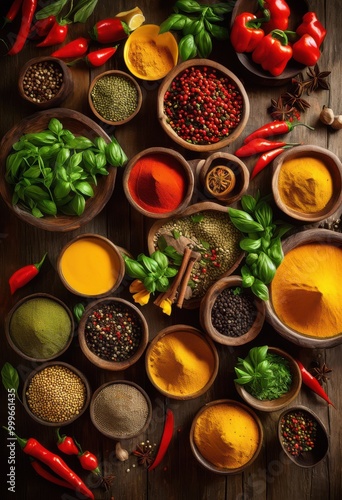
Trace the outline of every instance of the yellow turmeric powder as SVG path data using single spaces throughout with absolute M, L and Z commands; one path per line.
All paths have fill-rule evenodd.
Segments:
M 215 366 L 215 357 L 211 348 L 207 342 L 197 334 L 186 331 L 177 331 L 165 335 L 159 339 L 151 349 L 147 360 L 150 376 L 155 385 L 171 396 L 179 397 L 194 395 L 204 387 L 210 380 L 213 374 Z
M 317 337 L 332 337 L 342 333 L 342 293 L 341 282 L 342 260 L 342 248 L 333 245 L 309 243 L 299 246 L 288 252 L 277 270 L 271 285 L 271 300 L 276 314 L 283 323 L 294 330 L 302 334 Z
M 218 468 L 233 469 L 243 466 L 252 459 L 258 448 L 261 437 L 257 423 L 250 413 L 239 406 L 229 403 L 221 403 L 209 406 L 201 413 L 196 421 L 194 428 L 194 441 L 201 455 L 209 462 Z
M 140 75 L 154 79 L 162 78 L 164 76 L 174 67 L 174 61 L 172 55 L 168 47 L 159 45 L 154 40 L 146 39 L 138 39 L 132 41 L 130 46 L 129 59 L 130 63 Z
M 323 209 L 327 205 L 331 198 L 333 193 L 333 184 L 331 175 L 325 164 L 319 159 L 312 157 L 302 157 L 289 160 L 284 162 L 280 170 L 278 182 L 279 195 L 283 203 L 295 211 L 307 214 L 317 213 Z

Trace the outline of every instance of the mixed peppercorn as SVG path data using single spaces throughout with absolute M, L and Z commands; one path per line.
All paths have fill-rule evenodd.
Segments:
M 317 422 L 309 415 L 301 411 L 295 411 L 285 415 L 281 420 L 281 427 L 282 441 L 285 448 L 290 454 L 297 457 L 304 452 L 310 451 L 315 447 L 317 428 Z
M 23 90 L 26 96 L 34 102 L 37 103 L 42 103 L 48 101 L 57 96 L 63 83 L 63 73 L 59 64 L 52 61 L 43 61 L 30 65 L 26 72 L 23 79 Z

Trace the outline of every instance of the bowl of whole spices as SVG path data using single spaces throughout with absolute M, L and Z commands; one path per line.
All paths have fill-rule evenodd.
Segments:
M 121 125 L 126 123 L 136 116 L 140 109 L 142 104 L 142 94 L 140 86 L 134 78 L 127 73 L 117 70 L 110 70 L 96 76 L 90 85 L 88 96 L 89 105 L 95 116 L 105 123 L 111 125 Z
M 102 369 L 114 371 L 124 370 L 138 361 L 144 352 L 148 342 L 149 332 L 147 323 L 143 315 L 137 307 L 129 302 L 123 299 L 115 297 L 107 297 L 107 298 L 96 301 L 87 306 L 80 320 L 78 329 L 79 341 L 81 349 L 85 356 L 95 365 Z
M 278 422 L 278 438 L 281 446 L 285 454 L 289 457 L 292 462 L 301 467 L 308 468 L 316 465 L 324 459 L 329 449 L 329 438 L 324 424 L 314 412 L 308 408 L 301 405 L 290 408 L 281 413 Z
M 68 307 L 59 299 L 51 295 L 43 293 L 36 293 L 28 296 L 19 301 L 11 310 L 8 314 L 5 321 L 5 330 L 7 339 L 11 347 L 22 357 L 29 360 L 39 362 L 51 360 L 63 354 L 70 345 L 73 337 L 74 323 L 72 314 Z
M 211 286 L 203 298 L 200 305 L 200 320 L 202 327 L 213 340 L 221 344 L 235 346 L 244 344 L 253 340 L 260 332 L 264 323 L 265 317 L 265 302 L 258 298 L 247 289 L 242 287 L 242 278 L 237 275 L 232 275 L 219 280 Z
M 45 363 L 31 373 L 26 380 L 23 389 L 23 403 L 26 410 L 31 417 L 36 421 L 42 424 L 50 426 L 63 426 L 72 423 L 84 413 L 89 404 L 91 395 L 91 390 L 88 382 L 86 378 L 79 370 L 67 363 L 54 361 Z
M 53 107 L 57 107 L 72 93 L 74 85 L 70 69 L 63 61 L 57 58 L 44 56 L 31 59 L 24 64 L 20 71 L 18 81 L 18 87 L 21 97 L 31 104 L 41 109 L 45 109 Z
M 101 385 L 93 394 L 90 405 L 90 416 L 93 423 L 99 432 L 112 439 L 129 439 L 137 436 L 146 430 L 151 422 L 152 414 L 152 405 L 149 396 L 140 386 L 133 382 L 125 380 L 116 380 Z

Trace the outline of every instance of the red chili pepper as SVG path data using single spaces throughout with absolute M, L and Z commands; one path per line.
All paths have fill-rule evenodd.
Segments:
M 16 17 L 21 7 L 23 0 L 14 0 L 6 15 L 5 14 L 4 26 L 8 23 L 13 22 L 13 21 Z
M 266 138 L 274 135 L 278 135 L 288 133 L 292 131 L 296 126 L 304 126 L 310 129 L 310 130 L 314 130 L 314 128 L 308 125 L 301 122 L 295 122 L 295 123 L 288 121 L 275 120 L 275 121 L 270 122 L 257 129 L 245 138 L 244 141 L 245 144 L 257 138 Z
M 89 33 L 92 39 L 96 40 L 97 42 L 106 44 L 109 43 L 114 43 L 124 39 L 128 37 L 130 31 L 126 23 L 122 22 L 119 18 L 107 18 L 97 22 L 93 27 Z
M 34 470 L 42 477 L 49 481 L 62 487 L 74 490 L 70 483 L 67 482 L 54 475 L 44 468 L 41 463 L 35 460 L 31 460 L 31 464 Z
M 104 48 L 88 53 L 84 59 L 85 59 L 86 63 L 93 67 L 99 67 L 106 63 L 115 53 L 117 50 L 118 45 L 114 47 L 110 47 Z
M 78 453 L 78 457 L 81 465 L 83 469 L 91 471 L 93 473 L 102 477 L 102 474 L 99 465 L 97 457 L 92 453 L 88 451 Z
M 285 32 L 281 30 L 275 29 L 263 38 L 258 44 L 252 53 L 252 58 L 254 62 L 261 65 L 264 70 L 269 72 L 274 76 L 278 76 L 282 74 L 292 56 L 292 48 L 288 43 L 288 38 Z
M 248 12 L 244 12 L 236 16 L 232 27 L 230 36 L 230 40 L 235 51 L 239 53 L 246 52 L 251 52 L 255 49 L 257 45 L 265 35 L 264 31 L 261 28 L 261 23 L 259 19 L 253 14 Z
M 37 47 L 46 47 L 63 43 L 68 33 L 68 24 L 62 24 L 59 21 L 55 20 L 55 21 L 48 33 L 43 41 L 38 44 L 37 43 Z
M 68 43 L 59 49 L 53 52 L 50 56 L 64 59 L 70 59 L 84 56 L 88 49 L 90 40 L 88 38 L 80 37 Z
M 293 59 L 302 64 L 306 66 L 314 66 L 320 58 L 321 54 L 320 50 L 317 45 L 315 39 L 309 34 L 304 34 L 294 43 L 292 47 L 293 53 Z
M 259 0 L 259 4 L 262 10 L 262 15 L 270 20 L 262 25 L 265 33 L 269 33 L 275 29 L 285 30 L 288 28 L 290 12 L 290 9 L 287 3 L 283 0 Z
M 250 141 L 239 148 L 234 154 L 238 157 L 245 157 L 253 155 L 259 153 L 266 152 L 273 149 L 286 146 L 294 146 L 300 143 L 287 143 L 283 141 L 272 141 L 265 139 L 261 138 L 257 138 Z
M 17 289 L 22 287 L 32 280 L 39 272 L 47 254 L 45 253 L 43 257 L 39 263 L 28 265 L 21 268 L 14 272 L 10 278 L 9 277 L 9 282 L 11 294 L 13 294 Z
M 148 470 L 153 470 L 159 465 L 163 458 L 168 448 L 171 441 L 173 435 L 174 423 L 174 417 L 173 412 L 169 409 L 167 409 L 166 414 L 165 422 L 162 436 L 156 457 L 151 465 Z
M 41 38 L 47 36 L 47 35 L 54 24 L 56 19 L 55 15 L 51 15 L 43 19 L 41 19 L 35 22 L 32 26 L 30 30 L 30 38 Z
M 15 41 L 11 49 L 9 50 L 8 55 L 14 55 L 19 53 L 23 48 L 29 34 L 31 25 L 37 6 L 37 0 L 23 0 L 21 25 Z
M 323 26 L 316 16 L 315 12 L 307 12 L 303 17 L 301 23 L 296 30 L 296 33 L 300 36 L 307 34 L 311 35 L 315 40 L 318 47 L 320 47 L 326 36 L 327 30 Z
M 286 147 L 287 146 L 275 149 L 266 152 L 260 156 L 255 165 L 251 174 L 251 180 L 268 165 L 272 162 L 271 161 L 282 153 Z
M 324 390 L 317 380 L 311 373 L 306 370 L 302 363 L 298 360 L 296 360 L 301 372 L 302 378 L 303 383 L 306 385 L 319 396 L 325 400 L 328 404 L 333 406 L 335 408 L 334 404 L 333 404 Z
M 59 450 L 68 455 L 78 455 L 79 453 L 79 449 L 76 444 L 72 437 L 69 437 L 65 435 L 61 435 L 59 431 L 59 429 L 57 429 L 57 446 Z

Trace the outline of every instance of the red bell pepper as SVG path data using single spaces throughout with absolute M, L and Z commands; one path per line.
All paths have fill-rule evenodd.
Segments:
M 89 33 L 91 38 L 97 41 L 97 42 L 105 44 L 110 43 L 115 43 L 128 37 L 130 31 L 126 23 L 125 23 L 118 18 L 107 18 L 97 22 L 93 27 Z
M 260 28 L 261 24 L 260 20 L 253 14 L 248 12 L 244 12 L 236 16 L 231 31 L 230 38 L 232 45 L 235 51 L 239 53 L 246 52 L 252 52 L 264 36 L 264 31 Z
M 309 34 L 304 34 L 294 43 L 292 47 L 293 55 L 292 54 L 293 59 L 302 64 L 306 66 L 314 66 L 319 59 L 321 54 L 320 50 L 317 45 L 315 39 Z
M 263 31 L 267 34 L 275 29 L 279 29 L 284 31 L 287 30 L 289 23 L 290 9 L 287 3 L 283 0 L 259 0 L 259 4 L 262 10 L 262 17 L 268 18 L 270 20 L 263 24 Z
M 296 30 L 297 35 L 302 36 L 305 34 L 311 35 L 315 40 L 318 47 L 320 47 L 326 36 L 327 30 L 323 26 L 316 16 L 315 12 L 307 12 L 303 17 L 301 23 Z
M 88 49 L 90 40 L 88 38 L 80 37 L 73 40 L 51 54 L 51 56 L 63 59 L 71 59 L 84 56 Z
M 288 39 L 285 32 L 281 30 L 273 30 L 261 40 L 255 49 L 252 53 L 252 58 L 255 63 L 260 64 L 264 70 L 269 72 L 274 76 L 279 76 L 284 70 L 288 62 L 292 56 L 292 47 L 288 43 Z
M 46 36 L 43 41 L 38 44 L 37 43 L 37 47 L 46 47 L 63 43 L 66 38 L 68 31 L 68 25 L 63 21 L 58 21 L 56 18 L 54 23 Z

